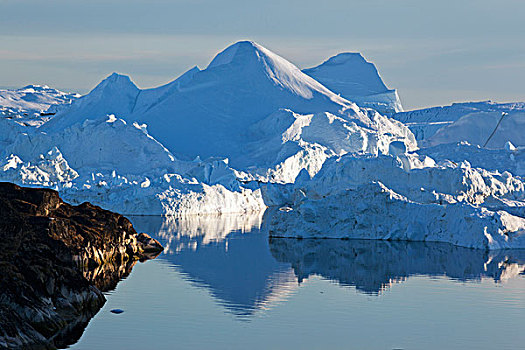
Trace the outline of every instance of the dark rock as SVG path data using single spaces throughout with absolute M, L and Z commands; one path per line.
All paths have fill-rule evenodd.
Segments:
M 137 234 L 129 220 L 122 216 L 102 209 L 89 203 L 73 206 L 63 202 L 56 191 L 45 189 L 31 189 L 0 182 L 0 348 L 52 349 L 58 347 L 64 347 L 78 340 L 90 319 L 95 315 L 105 302 L 102 292 L 113 289 L 120 280 L 128 275 L 136 261 L 153 258 L 162 251 L 162 246 L 146 234 Z

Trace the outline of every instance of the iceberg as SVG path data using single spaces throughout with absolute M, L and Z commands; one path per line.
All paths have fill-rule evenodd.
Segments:
M 517 145 L 523 145 L 524 140 L 522 135 L 519 131 L 524 120 L 525 102 L 507 103 L 497 103 L 489 101 L 477 102 L 455 103 L 449 106 L 427 108 L 418 110 L 396 113 L 392 117 L 408 126 L 422 146 L 434 146 L 441 144 L 464 141 L 484 147 L 495 148 L 502 148 L 508 140 Z
M 330 58 L 323 63 L 315 67 L 303 70 L 303 72 L 314 78 L 332 91 L 347 99 L 356 103 L 361 106 L 375 109 L 382 114 L 391 115 L 395 113 L 404 111 L 396 89 L 388 89 L 382 80 L 374 64 L 367 62 L 365 58 L 359 53 L 341 53 Z
M 22 125 L 35 127 L 43 124 L 51 118 L 59 109 L 65 107 L 81 96 L 76 93 L 70 93 L 51 88 L 45 85 L 29 85 L 19 89 L 8 89 L 4 90 L 0 89 L 0 119 L 10 119 Z
M 41 184 L 64 190 L 64 197 L 71 201 L 89 200 L 106 208 L 129 214 L 148 214 L 169 215 L 258 211 L 266 209 L 258 183 L 292 183 L 304 168 L 312 177 L 319 170 L 326 159 L 348 153 L 386 154 L 392 141 L 402 141 L 410 151 L 416 149 L 416 142 L 410 130 L 401 123 L 370 109 L 364 109 L 332 92 L 288 61 L 255 43 L 244 41 L 232 45 L 216 56 L 206 69 L 193 68 L 169 84 L 153 89 L 141 90 L 126 76 L 115 73 L 106 78 L 89 93 L 64 106 L 53 117 L 40 127 L 19 133 L 15 139 L 9 139 L 2 155 L 5 163 L 15 156 L 31 164 L 55 147 L 79 176 L 63 185 L 59 182 Z M 20 183 L 37 186 L 37 182 L 20 177 Z M 11 171 L 10 179 L 15 180 Z
M 498 104 L 487 102 L 454 105 L 421 111 L 403 112 L 396 92 L 386 87 L 374 66 L 358 54 L 339 54 L 317 67 L 304 70 L 260 45 L 250 41 L 240 41 L 220 52 L 205 69 L 194 67 L 167 85 L 142 90 L 127 76 L 115 73 L 106 78 L 84 97 L 64 95 L 62 105 L 56 98 L 48 104 L 49 115 L 30 125 L 8 117 L 0 120 L 0 179 L 28 186 L 42 186 L 57 189 L 66 200 L 75 203 L 87 201 L 124 214 L 175 216 L 259 212 L 268 209 L 264 225 L 273 237 L 318 237 L 449 242 L 459 246 L 492 250 L 525 247 L 525 208 L 522 122 L 524 104 Z M 41 95 L 56 93 L 43 89 Z
M 281 191 L 262 191 L 266 202 L 272 202 L 278 210 L 273 209 L 268 224 L 269 235 L 278 237 L 369 239 L 444 242 L 469 248 L 488 249 L 525 248 L 525 219 L 520 207 L 512 214 L 506 211 L 512 201 L 522 202 L 525 188 L 521 178 L 512 176 L 509 172 L 502 175 L 470 167 L 469 163 L 455 164 L 448 163 L 433 165 L 411 155 L 405 155 L 412 167 L 408 172 L 399 156 L 361 157 L 346 155 L 337 159 L 330 159 L 310 181 L 296 183 Z
M 60 112 L 41 129 L 47 132 L 54 132 L 85 120 L 103 118 L 110 114 L 114 114 L 130 123 L 147 124 L 150 134 L 174 154 L 183 159 L 205 158 L 219 156 L 229 158 L 233 164 L 238 156 L 242 156 L 243 147 L 238 146 L 250 141 L 250 134 L 245 133 L 250 127 L 282 109 L 288 109 L 299 114 L 312 114 L 328 112 L 355 123 L 363 128 L 376 129 L 386 118 L 363 109 L 334 93 L 283 58 L 253 42 L 243 41 L 232 45 L 216 56 L 205 70 L 193 69 L 167 85 L 152 89 L 140 90 L 128 77 L 117 74 L 113 74 L 102 82 L 91 92 Z M 388 132 L 394 134 L 406 134 L 405 127 L 399 123 Z

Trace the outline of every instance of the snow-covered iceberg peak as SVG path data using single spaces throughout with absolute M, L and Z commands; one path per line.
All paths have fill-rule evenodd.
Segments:
M 376 109 L 382 113 L 390 114 L 403 110 L 396 90 L 388 89 L 382 80 L 377 69 L 374 64 L 369 62 L 359 53 L 346 52 L 337 55 L 330 58 L 320 65 L 315 67 L 303 70 L 303 72 L 312 77 L 334 92 L 339 94 L 343 97 L 365 107 L 370 107 Z
M 129 76 L 113 73 L 101 82 L 88 94 L 80 98 L 68 108 L 57 114 L 57 116 L 44 125 L 42 129 L 48 131 L 59 131 L 77 123 L 81 123 L 88 119 L 106 119 L 106 116 L 111 114 L 127 116 L 131 114 L 135 107 L 137 99 L 141 90 L 132 82 Z
M 257 55 L 259 45 L 251 41 L 240 41 L 236 43 L 229 46 L 221 52 L 216 55 L 212 60 L 206 69 L 210 69 L 216 67 L 233 63 L 242 63 L 246 57 L 248 57 L 251 55 Z
M 101 99 L 105 99 L 109 96 L 111 97 L 113 106 L 118 106 L 125 109 L 125 114 L 130 113 L 132 110 L 133 105 L 140 90 L 132 81 L 129 76 L 116 73 L 112 73 L 112 74 L 99 83 L 88 95 L 80 99 L 79 103 L 86 103 L 86 97 L 89 96 L 89 103 L 96 106 Z M 100 108 L 105 108 L 108 106 L 99 105 Z M 116 110 L 112 114 L 119 114 Z
M 328 96 L 334 101 L 341 103 L 345 102 L 343 99 L 339 98 L 318 82 L 302 72 L 299 68 L 287 60 L 258 44 L 251 41 L 240 41 L 230 46 L 216 56 L 211 62 L 207 68 L 209 70 L 217 68 L 224 69 L 232 69 L 241 71 L 245 71 L 247 66 L 262 69 L 269 78 L 277 85 L 301 97 L 308 99 L 313 98 L 313 93 L 318 92 Z
M 95 120 L 94 125 L 105 124 L 108 115 L 115 115 L 130 124 L 148 124 L 148 133 L 174 156 L 182 160 L 194 159 L 198 156 L 204 159 L 216 157 L 229 159 L 234 169 L 251 173 L 243 180 L 252 179 L 251 174 L 261 181 L 272 175 L 275 181 L 292 181 L 302 169 L 308 169 L 311 175 L 318 171 L 326 158 L 351 152 L 384 153 L 391 141 L 404 140 L 410 150 L 414 149 L 416 144 L 408 128 L 369 109 L 361 109 L 355 104 L 337 95 L 282 57 L 251 41 L 241 41 L 230 46 L 218 54 L 205 69 L 193 68 L 172 82 L 157 88 L 141 90 L 128 77 L 114 73 L 103 81 L 89 93 L 58 114 L 39 130 L 51 135 L 68 129 L 75 130 L 87 120 Z M 290 127 L 298 132 L 294 140 L 281 137 Z M 276 120 L 284 110 L 291 111 L 283 124 Z M 297 127 L 310 118 L 313 122 L 307 128 Z M 70 156 L 67 148 L 59 147 L 66 157 Z M 292 115 L 303 116 L 298 119 Z
M 114 72 L 97 85 L 89 94 L 100 93 L 106 93 L 115 91 L 128 92 L 135 92 L 140 89 L 132 82 L 129 76 L 121 74 Z
M 360 125 L 373 128 L 373 121 L 366 111 L 332 92 L 285 59 L 257 44 L 249 41 L 242 41 L 232 45 L 217 55 L 205 70 L 192 69 L 178 79 L 166 85 L 153 89 L 139 90 L 128 77 L 114 74 L 104 80 L 95 89 L 72 105 L 69 109 L 59 114 L 43 128 L 45 132 L 59 131 L 88 119 L 106 119 L 107 115 L 115 114 L 129 123 L 147 124 L 150 134 L 181 159 L 193 159 L 197 156 L 205 158 L 219 156 L 234 160 L 242 149 L 239 145 L 247 141 L 242 137 L 251 126 L 281 109 L 289 109 L 300 114 L 306 114 L 327 112 L 349 119 L 355 119 Z
M 359 53 L 349 52 L 344 52 L 336 55 L 330 58 L 320 65 L 316 67 L 304 70 L 306 74 L 319 75 L 325 80 L 337 80 L 342 83 L 343 78 L 348 85 L 347 91 L 355 95 L 365 95 L 384 92 L 388 89 L 380 77 L 379 73 L 374 64 L 367 62 L 365 58 Z

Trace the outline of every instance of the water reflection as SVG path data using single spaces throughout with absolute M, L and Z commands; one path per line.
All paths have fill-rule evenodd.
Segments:
M 491 278 L 498 283 L 525 273 L 525 250 L 517 250 L 490 252 L 459 247 L 444 243 L 412 242 L 398 242 L 367 240 L 298 239 L 271 238 L 269 246 L 272 254 L 278 261 L 291 264 L 299 283 L 311 275 L 318 275 L 346 286 L 353 286 L 359 291 L 369 294 L 378 294 L 393 283 L 401 282 L 414 275 L 442 276 L 461 281 L 478 281 L 483 278 Z
M 296 291 L 302 281 L 312 275 L 318 275 L 344 286 L 354 286 L 358 292 L 377 295 L 393 283 L 401 282 L 414 275 L 441 276 L 460 281 L 478 281 L 483 278 L 491 278 L 497 283 L 524 273 L 525 267 L 525 250 L 490 252 L 459 247 L 443 243 L 413 242 L 394 242 L 365 240 L 297 239 L 273 238 L 269 239 L 264 230 L 264 217 L 257 215 L 196 216 L 183 218 L 135 217 L 131 218 L 137 230 L 148 232 L 167 248 L 159 258 L 167 261 L 194 285 L 207 290 L 228 311 L 240 319 L 249 319 L 259 310 L 267 309 L 285 300 Z
M 166 247 L 163 255 L 158 258 L 166 260 L 185 276 L 188 281 L 202 288 L 206 288 L 217 301 L 238 318 L 244 320 L 249 319 L 256 311 L 267 309 L 286 299 L 298 286 L 294 273 L 286 263 L 280 263 L 273 258 L 269 249 L 267 235 L 261 232 L 262 214 L 207 216 L 191 216 L 183 218 L 131 217 L 136 229 L 150 233 Z

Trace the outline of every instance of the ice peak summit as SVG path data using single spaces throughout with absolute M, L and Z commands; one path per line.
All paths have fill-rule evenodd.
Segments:
M 381 93 L 389 90 L 382 80 L 374 64 L 369 62 L 359 53 L 344 52 L 331 57 L 318 66 L 309 69 L 305 69 L 304 72 L 323 83 L 326 82 L 336 82 L 340 83 L 345 82 L 350 85 L 354 85 L 354 90 L 353 94 L 364 95 L 375 93 Z
M 372 63 L 367 62 L 363 55 L 361 53 L 357 52 L 343 52 L 331 57 L 322 64 L 323 65 L 341 65 L 351 63 L 355 63 L 370 64 Z
M 224 69 L 240 70 L 245 71 L 248 67 L 252 69 L 264 69 L 272 76 L 276 75 L 278 71 L 291 72 L 301 72 L 297 67 L 285 59 L 262 46 L 252 41 L 240 41 L 231 45 L 216 55 L 207 68 L 207 70 L 212 70 L 220 67 Z
M 138 90 L 138 87 L 134 84 L 129 76 L 121 74 L 115 72 L 107 77 L 94 88 L 92 92 L 100 90 L 104 90 L 109 87 L 112 88 L 116 88 L 120 89 L 128 87 L 134 90 Z
M 251 79 L 256 79 L 271 80 L 273 84 L 302 98 L 311 99 L 316 92 L 337 99 L 335 95 L 318 82 L 302 72 L 297 66 L 280 56 L 260 45 L 252 41 L 240 41 L 228 47 L 217 55 L 205 70 L 210 71 L 217 69 L 228 71 L 230 76 L 236 76 L 249 75 Z M 338 99 L 337 103 L 344 103 L 346 102 Z
M 119 116 L 130 116 L 133 110 L 140 90 L 132 81 L 129 76 L 113 73 L 101 82 L 88 94 L 78 99 L 69 107 L 63 110 L 59 113 L 42 128 L 46 130 L 59 130 L 88 119 L 106 118 L 107 115 L 112 114 Z
M 390 114 L 403 110 L 396 91 L 388 88 L 383 81 L 377 69 L 373 63 L 367 61 L 364 56 L 359 53 L 351 52 L 345 52 L 331 57 L 318 66 L 303 70 L 304 73 L 310 76 L 334 92 L 339 93 L 342 97 L 366 107 L 370 107 L 376 109 L 382 113 Z
M 252 41 L 240 41 L 231 45 L 216 55 L 207 68 L 209 69 L 234 62 L 240 62 L 248 59 L 257 57 L 257 53 L 262 51 L 263 47 L 256 43 Z
M 231 45 L 218 54 L 204 70 L 194 68 L 168 84 L 157 88 L 142 90 L 138 89 L 128 77 L 114 73 L 101 82 L 94 90 L 72 106 L 66 113 L 57 116 L 47 125 L 61 128 L 86 119 L 106 118 L 109 113 L 127 121 L 147 124 L 149 133 L 182 159 L 216 156 L 233 157 L 240 153 L 238 145 L 251 126 L 283 108 L 287 108 L 299 114 L 306 114 L 326 112 L 344 115 L 348 118 L 354 118 L 365 124 L 370 123 L 368 114 L 362 112 L 356 105 L 337 95 L 284 58 L 252 41 L 241 41 Z

